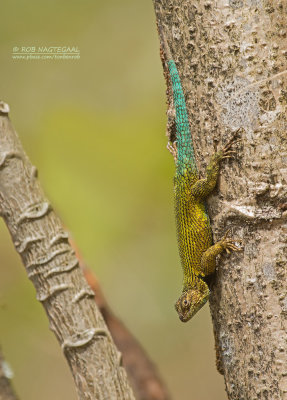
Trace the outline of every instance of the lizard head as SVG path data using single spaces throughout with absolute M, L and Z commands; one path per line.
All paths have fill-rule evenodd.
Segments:
M 181 321 L 186 322 L 192 318 L 207 301 L 209 297 L 209 289 L 207 285 L 202 279 L 198 280 L 196 285 L 195 285 L 190 288 L 184 289 L 183 292 L 177 301 L 175 307 Z

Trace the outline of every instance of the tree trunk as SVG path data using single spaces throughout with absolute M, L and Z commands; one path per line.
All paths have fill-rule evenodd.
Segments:
M 287 228 L 287 143 L 286 139 L 287 67 L 287 1 L 265 0 L 220 0 L 216 1 L 190 0 L 154 0 L 157 22 L 167 41 L 179 72 L 186 97 L 198 166 L 202 173 L 215 147 L 220 147 L 239 129 L 239 135 L 242 139 L 240 149 L 234 158 L 223 163 L 217 191 L 208 202 L 215 240 L 219 239 L 230 227 L 233 238 L 242 241 L 243 252 L 221 257 L 212 287 L 210 303 L 215 335 L 219 371 L 224 374 L 227 393 L 230 400 L 263 399 L 287 399 L 287 338 L 286 334 L 287 300 L 287 272 L 286 268 L 287 246 L 286 234 Z M 168 90 L 168 100 L 170 105 L 168 126 L 169 136 L 173 136 L 173 111 L 171 107 L 171 90 Z
M 134 397 L 121 362 L 122 358 L 114 343 L 94 300 L 94 293 L 87 283 L 59 219 L 54 212 L 49 202 L 45 197 L 37 179 L 37 172 L 28 159 L 14 130 L 8 117 L 9 106 L 0 101 L 0 212 L 6 223 L 16 249 L 20 255 L 28 275 L 35 287 L 37 299 L 42 303 L 49 318 L 50 328 L 55 334 L 66 357 L 74 377 L 79 399 L 84 400 L 92 399 L 107 400 L 113 399 L 132 400 Z

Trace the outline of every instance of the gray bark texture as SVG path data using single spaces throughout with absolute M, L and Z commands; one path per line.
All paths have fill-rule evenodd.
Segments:
M 12 386 L 11 379 L 11 373 L 7 364 L 2 354 L 0 348 L 0 400 L 18 400 L 18 398 L 15 393 Z
M 67 233 L 63 229 L 62 224 L 44 195 L 37 179 L 37 170 L 30 162 L 25 153 L 8 117 L 9 106 L 1 101 L 0 109 L 0 213 L 6 223 L 16 249 L 20 255 L 28 275 L 35 287 L 37 299 L 42 303 L 49 318 L 50 328 L 55 334 L 67 359 L 74 378 L 79 400 L 109 400 L 113 399 L 132 400 L 134 396 L 127 380 L 127 376 L 121 362 L 122 358 L 114 343 L 94 300 L 94 293 L 87 283 L 80 268 L 79 263 L 69 242 Z
M 212 153 L 230 138 L 239 129 L 238 135 L 242 141 L 233 159 L 223 162 L 217 189 L 208 202 L 215 240 L 219 240 L 230 227 L 230 234 L 234 239 L 242 242 L 243 252 L 221 257 L 212 285 L 210 304 L 215 336 L 218 370 L 224 374 L 227 394 L 230 400 L 287 399 L 287 270 L 286 266 L 287 250 L 287 143 L 286 139 L 287 69 L 287 0 L 196 0 L 154 0 L 157 23 L 164 35 L 178 68 L 186 98 L 198 166 L 203 174 Z M 171 91 L 168 87 L 169 116 L 168 135 L 173 140 L 174 130 Z M 162 45 L 162 58 L 166 56 Z

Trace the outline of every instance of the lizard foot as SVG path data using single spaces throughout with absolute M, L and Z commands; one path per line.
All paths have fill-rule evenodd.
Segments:
M 223 238 L 220 241 L 221 246 L 225 249 L 228 254 L 230 254 L 231 251 L 241 251 L 242 249 L 241 247 L 237 247 L 234 240 L 228 237 L 228 236 L 230 232 L 230 228 L 225 234 Z
M 177 162 L 177 156 L 178 154 L 176 141 L 174 142 L 169 142 L 168 141 L 167 148 L 172 155 L 174 159 L 175 162 Z
M 231 147 L 235 144 L 243 140 L 241 138 L 237 139 L 237 134 L 240 129 L 238 129 L 230 140 L 224 147 L 221 151 L 222 157 L 222 159 L 227 158 L 232 158 L 236 153 L 237 155 L 237 151 L 231 150 Z

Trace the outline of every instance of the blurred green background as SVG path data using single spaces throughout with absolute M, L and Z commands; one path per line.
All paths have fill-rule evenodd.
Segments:
M 0 82 L 1 98 L 11 106 L 10 117 L 33 164 L 38 167 L 41 181 L 49 198 L 71 233 L 88 264 L 98 276 L 110 305 L 140 341 L 156 363 L 175 400 L 225 400 L 223 378 L 217 373 L 215 365 L 214 343 L 208 305 L 187 324 L 182 324 L 175 313 L 174 303 L 180 293 L 182 279 L 177 249 L 173 211 L 173 160 L 166 150 L 165 126 L 166 122 L 165 87 L 159 55 L 159 48 L 152 2 L 139 0 L 105 1 L 31 1 L 10 0 L 1 6 L 1 77 Z M 58 344 L 49 329 L 47 319 L 41 305 L 35 300 L 35 292 L 13 247 L 5 225 L 1 220 L 0 227 L 0 342 L 6 358 L 15 373 L 14 384 L 22 400 L 76 399 L 72 378 Z M 78 46 L 81 53 L 81 60 L 12 60 L 13 46 Z

